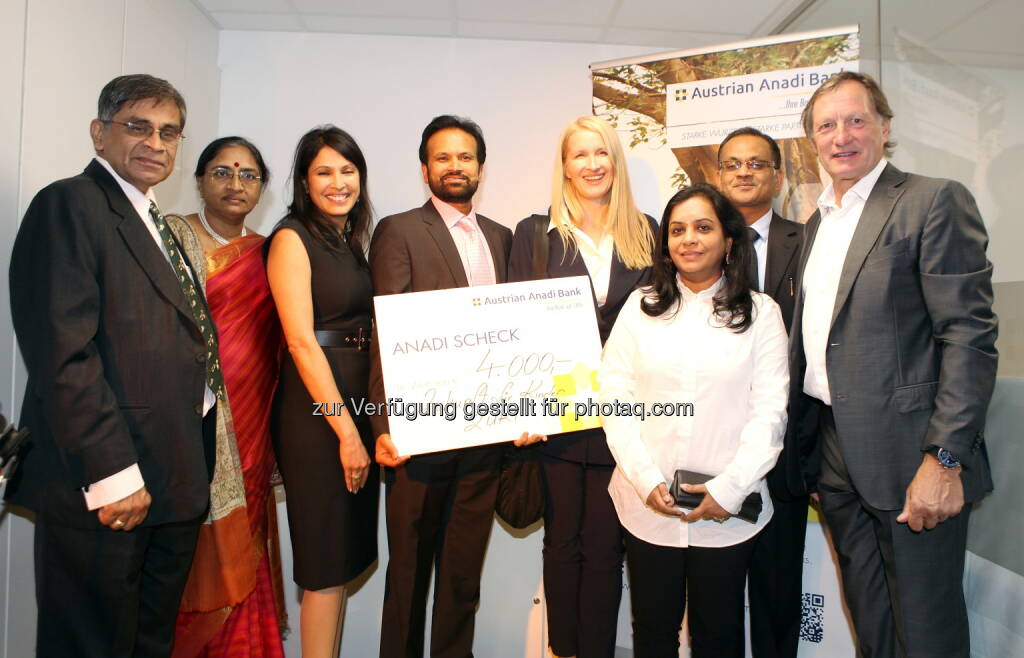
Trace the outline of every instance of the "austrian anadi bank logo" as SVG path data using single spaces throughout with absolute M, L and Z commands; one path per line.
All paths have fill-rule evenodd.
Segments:
M 679 87 L 674 90 L 675 102 L 681 102 L 687 100 L 687 91 L 684 87 Z

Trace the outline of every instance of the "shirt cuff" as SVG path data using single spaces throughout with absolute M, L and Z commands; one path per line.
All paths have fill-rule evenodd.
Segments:
M 708 492 L 720 506 L 732 515 L 738 514 L 746 497 L 741 491 L 737 490 L 728 483 L 723 476 L 718 476 L 709 480 L 705 484 Z
M 640 473 L 635 487 L 642 501 L 646 504 L 648 497 L 653 490 L 661 484 L 666 484 L 664 477 L 660 470 L 655 467 L 652 467 Z
M 123 470 L 88 486 L 83 492 L 88 510 L 92 511 L 125 498 L 146 486 L 137 463 Z
M 204 417 L 216 404 L 217 400 L 216 396 L 207 384 L 204 390 L 203 415 Z

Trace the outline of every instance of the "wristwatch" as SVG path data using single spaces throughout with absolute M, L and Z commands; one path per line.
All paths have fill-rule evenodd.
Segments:
M 948 469 L 953 469 L 961 466 L 960 461 L 946 449 L 941 447 L 933 447 L 926 451 L 935 457 L 943 468 Z

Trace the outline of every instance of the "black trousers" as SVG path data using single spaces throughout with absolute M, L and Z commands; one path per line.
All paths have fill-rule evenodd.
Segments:
M 692 658 L 743 658 L 745 649 L 744 618 L 744 593 L 747 569 L 755 538 L 733 546 L 717 548 L 690 547 L 682 548 L 660 546 L 648 543 L 625 531 L 625 539 L 633 620 L 633 649 L 635 658 L 666 658 L 678 655 L 680 630 L 688 596 L 690 603 L 688 625 Z
M 622 590 L 623 541 L 621 527 L 607 488 L 615 467 L 600 465 L 587 465 L 542 454 L 541 464 L 546 496 L 543 572 L 550 648 L 556 656 L 577 656 L 581 658 L 610 658 L 614 655 L 618 613 Z
M 36 522 L 34 544 L 36 591 L 38 609 L 37 656 L 49 658 L 95 658 L 165 657 L 170 655 L 178 607 L 191 565 L 201 521 L 137 528 L 129 532 L 115 532 L 105 527 L 82 529 L 52 523 L 40 515 Z
M 751 634 L 751 647 L 754 658 L 797 658 L 802 608 L 802 579 L 809 496 L 803 496 L 793 500 L 780 500 L 773 496 L 774 514 L 770 521 L 755 538 L 748 576 L 748 593 Z
M 907 525 L 895 522 L 901 510 L 881 510 L 872 507 L 860 496 L 847 471 L 831 409 L 823 404 L 820 423 L 822 447 L 822 471 L 818 486 L 825 520 L 833 540 L 841 568 L 845 599 L 853 619 L 860 657 L 865 658 L 885 658 L 907 656 L 911 658 L 968 658 L 970 654 L 968 618 L 962 585 L 970 504 L 965 506 L 959 515 L 939 524 L 935 529 L 913 532 Z
M 480 581 L 485 552 L 493 521 L 498 481 L 498 454 L 495 450 L 494 459 L 479 460 L 471 452 L 454 456 L 442 463 L 429 463 L 415 457 L 396 469 L 386 469 L 386 511 L 389 554 L 383 607 L 380 652 L 381 658 L 418 658 L 423 657 L 426 601 L 431 572 L 435 570 L 430 652 L 432 657 L 461 658 L 472 656 L 475 616 L 480 596 Z

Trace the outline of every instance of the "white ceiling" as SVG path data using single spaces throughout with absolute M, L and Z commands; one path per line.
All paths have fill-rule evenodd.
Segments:
M 726 0 L 722 2 L 697 2 L 693 0 L 193 0 L 221 29 L 477 38 L 538 41 L 588 42 L 648 46 L 653 50 L 680 50 L 747 39 L 784 31 L 793 32 L 861 23 L 865 34 L 862 57 L 878 46 L 871 27 L 880 24 L 887 59 L 897 30 L 956 63 L 1018 68 L 1024 67 L 1024 40 L 1018 37 L 1024 22 L 1024 3 L 1019 0 L 882 0 L 878 2 L 859 0 Z
M 949 62 L 962 65 L 1020 69 L 1024 67 L 1024 40 L 1019 37 L 1024 24 L 1024 3 L 1019 0 L 884 0 L 867 2 L 846 0 L 814 0 L 801 15 L 788 26 L 786 31 L 799 31 L 820 29 L 859 22 L 862 27 L 862 57 L 876 58 L 877 40 L 875 35 L 881 32 L 884 59 L 899 59 L 900 55 L 893 48 L 897 35 L 909 36 L 926 50 Z
M 588 42 L 637 45 L 668 49 L 682 49 L 739 40 L 770 33 L 808 0 L 732 0 L 720 3 L 698 3 L 691 0 L 193 0 L 222 29 L 480 38 L 518 40 Z

